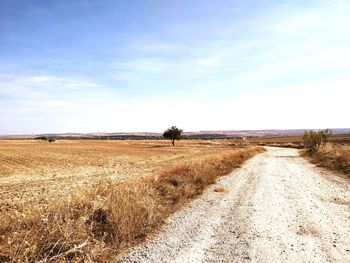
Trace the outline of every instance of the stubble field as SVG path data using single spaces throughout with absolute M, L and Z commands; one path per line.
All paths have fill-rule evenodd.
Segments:
M 121 181 L 128 180 L 134 177 L 151 175 L 168 168 L 181 164 L 195 161 L 223 151 L 223 148 L 231 149 L 226 141 L 215 143 L 204 141 L 179 141 L 174 148 L 168 141 L 134 141 L 130 140 L 120 141 L 103 141 L 81 140 L 68 141 L 64 140 L 51 143 L 32 140 L 9 140 L 0 142 L 0 213 L 15 211 L 21 212 L 21 208 L 29 203 L 31 207 L 47 205 L 49 202 L 73 197 L 80 189 L 97 182 L 102 179 L 111 179 L 115 181 Z
M 201 141 L 180 141 L 174 148 L 168 141 L 130 141 L 96 141 L 80 140 L 68 141 L 62 140 L 52 143 L 29 140 L 6 141 L 2 140 L 0 147 L 0 262 L 36 262 L 41 260 L 45 262 L 86 262 L 108 262 L 122 251 L 141 242 L 149 235 L 161 227 L 168 216 L 200 194 L 219 177 L 227 174 L 257 153 L 262 152 L 262 148 L 243 145 L 235 145 L 231 140 Z

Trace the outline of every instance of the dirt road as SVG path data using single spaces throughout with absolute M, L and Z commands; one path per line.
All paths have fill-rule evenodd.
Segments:
M 266 152 L 256 156 L 250 160 L 240 169 L 220 179 L 217 184 L 212 186 L 199 198 L 170 218 L 168 223 L 160 233 L 140 246 L 129 251 L 122 258 L 121 262 L 308 262 L 350 262 L 350 182 L 336 176 L 331 173 L 313 166 L 300 157 L 296 149 L 268 148 Z M 218 185 L 225 187 L 227 192 L 214 192 Z

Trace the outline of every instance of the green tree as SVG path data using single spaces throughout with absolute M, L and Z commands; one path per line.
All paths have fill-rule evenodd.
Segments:
M 181 138 L 181 134 L 183 131 L 183 130 L 176 127 L 177 126 L 173 126 L 164 131 L 163 136 L 165 138 L 171 140 L 173 147 L 175 144 L 175 140 L 180 140 Z

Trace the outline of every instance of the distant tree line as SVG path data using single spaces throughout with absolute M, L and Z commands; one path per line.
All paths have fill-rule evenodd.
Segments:
M 40 136 L 35 138 L 36 140 L 40 140 L 45 141 L 51 143 L 56 141 L 57 140 L 53 137 Z

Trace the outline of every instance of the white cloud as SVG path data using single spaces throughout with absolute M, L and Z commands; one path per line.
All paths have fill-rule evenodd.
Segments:
M 170 96 L 162 95 L 151 98 L 142 97 L 130 98 L 126 100 L 111 93 L 102 93 L 97 91 L 82 99 L 65 93 L 63 97 L 52 96 L 42 97 L 31 97 L 25 99 L 26 94 L 19 100 L 11 102 L 2 101 L 0 118 L 5 127 L 11 127 L 13 133 L 35 132 L 90 132 L 103 131 L 107 132 L 124 131 L 160 131 L 171 125 L 177 125 L 187 131 L 219 129 L 257 129 L 280 128 L 310 128 L 341 127 L 350 126 L 347 119 L 350 78 L 350 74 L 342 74 L 335 77 L 325 78 L 262 92 L 247 91 L 235 96 L 229 94 L 224 100 L 214 100 L 209 102 L 192 96 Z M 4 129 L 0 133 L 6 133 Z
M 349 75 L 341 75 L 337 77 L 306 82 L 295 85 L 272 90 L 262 93 L 249 92 L 228 98 L 224 102 L 213 101 L 209 103 L 192 97 L 171 97 L 163 96 L 152 99 L 131 99 L 127 101 L 119 101 L 103 107 L 89 116 L 91 122 L 98 123 L 97 127 L 104 131 L 160 131 L 171 125 L 176 125 L 188 131 L 218 129 L 240 129 L 303 128 L 350 127 L 350 123 L 346 121 L 346 115 L 350 93 L 348 88 L 350 84 Z M 86 123 L 90 123 L 85 115 Z
M 160 58 L 139 58 L 137 59 L 129 60 L 121 62 L 117 62 L 114 64 L 116 69 L 118 70 L 127 71 L 136 71 L 150 73 L 159 73 L 163 71 L 168 70 L 173 67 L 175 66 L 175 64 L 164 59 Z
M 85 90 L 91 88 L 97 88 L 102 86 L 95 83 L 84 80 L 65 78 L 59 77 L 52 75 L 29 75 L 7 74 L 5 75 L 0 75 L 0 93 L 5 94 L 12 94 L 15 96 L 27 96 L 33 93 L 34 95 L 43 94 L 57 94 L 64 92 L 75 91 L 79 90 L 80 91 Z
M 3 98 L 1 102 L 2 106 L 2 118 L 7 114 L 17 113 L 20 116 L 23 112 L 41 113 L 50 112 L 54 115 L 59 114 L 59 111 L 64 112 L 74 109 L 77 104 L 81 104 L 88 100 L 103 98 L 108 98 L 108 95 L 104 87 L 95 83 L 85 80 L 72 79 L 59 77 L 52 75 L 27 75 L 23 76 L 19 75 L 2 75 L 0 78 L 0 95 Z M 53 112 L 53 109 L 60 110 Z
M 213 67 L 221 66 L 223 63 L 223 58 L 221 54 L 219 54 L 215 55 L 201 58 L 200 57 L 197 61 L 197 63 L 202 66 Z
M 233 119 L 236 127 L 241 129 L 248 128 L 252 129 L 285 128 L 315 128 L 338 127 L 350 127 L 350 122 L 346 116 L 348 109 L 348 99 L 350 96 L 350 75 L 341 75 L 337 77 L 306 82 L 295 85 L 272 90 L 259 94 L 250 93 L 241 96 L 233 97 L 230 102 L 224 106 L 224 111 L 227 112 L 237 113 Z

